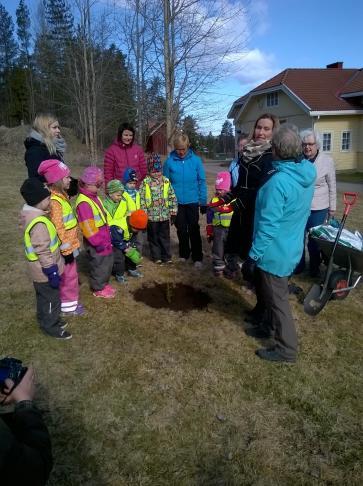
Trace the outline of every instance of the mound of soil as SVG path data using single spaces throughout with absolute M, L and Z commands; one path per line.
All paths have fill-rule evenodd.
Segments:
M 170 310 L 187 312 L 195 309 L 200 310 L 205 309 L 211 301 L 211 299 L 209 295 L 201 290 L 188 285 L 179 283 L 175 284 L 162 283 L 151 286 L 147 286 L 145 285 L 135 291 L 133 295 L 136 301 L 141 302 L 155 309 L 165 308 Z

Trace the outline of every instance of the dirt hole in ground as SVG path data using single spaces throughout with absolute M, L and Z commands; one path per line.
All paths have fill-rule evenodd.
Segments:
M 150 307 L 158 309 L 163 308 L 175 311 L 182 311 L 187 312 L 195 309 L 200 310 L 205 309 L 211 301 L 211 299 L 209 295 L 201 290 L 188 285 L 179 283 L 175 284 L 164 283 L 151 286 L 144 286 L 136 290 L 133 295 L 136 301 L 142 302 Z

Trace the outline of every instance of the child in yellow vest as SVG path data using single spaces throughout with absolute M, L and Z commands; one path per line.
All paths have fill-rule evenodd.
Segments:
M 42 161 L 38 169 L 38 174 L 44 177 L 51 192 L 50 213 L 50 218 L 56 228 L 59 239 L 61 244 L 60 249 L 65 261 L 65 265 L 60 284 L 61 312 L 64 317 L 71 316 L 82 316 L 85 312 L 83 305 L 79 303 L 79 282 L 76 259 L 79 254 L 80 242 L 78 236 L 78 225 L 76 216 L 71 206 L 67 192 L 71 183 L 70 170 L 67 165 L 60 161 L 55 159 Z
M 207 238 L 209 242 L 213 242 L 212 247 L 213 271 L 215 276 L 222 276 L 225 266 L 224 253 L 224 249 L 233 212 L 229 206 L 221 206 L 213 208 L 209 207 L 207 211 L 207 224 L 206 228 Z M 219 172 L 217 175 L 215 185 L 215 194 L 210 202 L 213 204 L 226 194 L 230 190 L 231 182 L 231 176 L 229 172 Z
M 38 178 L 28 178 L 22 185 L 20 191 L 26 203 L 23 207 L 21 213 L 21 220 L 24 231 L 24 238 L 25 254 L 28 261 L 28 267 L 32 278 L 36 296 L 37 317 L 40 328 L 48 336 L 64 340 L 69 339 L 73 336 L 64 329 L 65 324 L 60 317 L 61 307 L 59 287 L 64 267 L 64 262 L 60 252 L 56 229 L 48 217 L 50 201 L 50 192 Z

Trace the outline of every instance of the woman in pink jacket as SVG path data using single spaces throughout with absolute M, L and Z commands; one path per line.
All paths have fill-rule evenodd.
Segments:
M 104 165 L 104 176 L 105 186 L 107 186 L 108 182 L 115 179 L 121 180 L 124 173 L 127 168 L 134 168 L 137 174 L 139 185 L 147 173 L 147 168 L 143 150 L 140 146 L 134 143 L 135 130 L 129 123 L 124 123 L 119 126 L 118 131 L 117 138 L 105 152 Z

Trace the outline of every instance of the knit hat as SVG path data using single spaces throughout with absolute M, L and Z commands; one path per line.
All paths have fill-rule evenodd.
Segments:
M 50 190 L 45 186 L 44 182 L 41 182 L 37 177 L 31 177 L 33 178 L 26 179 L 23 183 L 20 189 L 20 192 L 27 204 L 31 206 L 35 206 L 36 205 L 51 195 Z
M 229 172 L 225 171 L 226 172 L 220 172 L 218 173 L 216 178 L 215 185 L 216 190 L 224 190 L 228 191 L 230 190 L 231 182 L 231 176 Z
M 130 216 L 129 219 L 129 225 L 136 229 L 141 230 L 145 229 L 147 227 L 148 217 L 145 211 L 144 211 L 140 209 L 139 210 L 133 211 Z
M 118 192 L 124 192 L 124 188 L 120 180 L 116 179 L 112 179 L 114 180 L 109 181 L 107 185 L 107 193 L 110 194 Z
M 66 164 L 59 160 L 55 159 L 51 159 L 42 161 L 38 168 L 38 174 L 44 177 L 47 183 L 51 184 L 56 182 L 70 175 L 70 170 Z
M 160 157 L 160 155 L 156 153 L 152 153 L 147 159 L 147 165 L 148 171 L 149 173 L 156 172 L 161 172 L 162 170 L 162 165 Z
M 84 170 L 80 178 L 80 179 L 84 184 L 91 185 L 101 185 L 103 181 L 103 174 L 101 169 L 95 166 L 89 166 L 84 169 Z
M 126 184 L 130 182 L 138 182 L 137 174 L 136 173 L 135 169 L 131 168 L 127 168 L 124 173 L 122 182 L 124 183 L 122 184 Z

